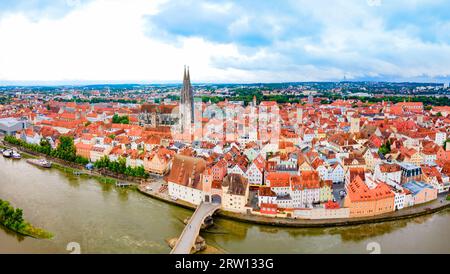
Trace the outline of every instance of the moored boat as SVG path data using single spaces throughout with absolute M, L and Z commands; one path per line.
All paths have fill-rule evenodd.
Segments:
M 5 158 L 11 158 L 12 156 L 12 150 L 6 149 L 8 150 L 4 150 L 2 153 Z
M 21 156 L 18 152 L 14 151 L 11 153 L 11 158 L 14 159 L 21 159 Z
M 45 159 L 30 159 L 26 161 L 33 165 L 35 165 L 44 168 L 51 168 L 53 164 Z

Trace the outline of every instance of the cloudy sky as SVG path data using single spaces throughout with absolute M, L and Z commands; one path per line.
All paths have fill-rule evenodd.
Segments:
M 193 82 L 239 82 L 338 81 L 344 79 L 357 80 L 418 81 L 440 82 L 450 80 L 450 17 L 447 0 L 285 0 L 108 0 L 0 0 L 0 84 L 23 83 L 76 83 L 109 82 L 160 83 L 181 81 L 183 65 L 190 65 Z

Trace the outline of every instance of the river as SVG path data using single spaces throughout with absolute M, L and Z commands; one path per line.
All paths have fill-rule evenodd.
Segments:
M 94 179 L 76 176 L 69 172 L 56 168 L 45 170 L 29 165 L 24 159 L 16 161 L 0 157 L 0 199 L 7 200 L 14 206 L 24 209 L 25 219 L 34 225 L 52 232 L 56 236 L 49 240 L 41 240 L 20 236 L 0 226 L 0 253 L 71 253 L 67 249 L 67 245 L 72 242 L 78 243 L 82 253 L 170 253 L 165 240 L 179 235 L 184 227 L 181 221 L 193 212 L 145 196 L 133 189 L 119 189 L 112 185 L 105 184 Z M 368 244 L 373 242 L 380 247 L 381 253 L 450 253 L 450 210 L 435 214 L 413 219 L 386 223 L 337 228 L 316 228 L 312 229 L 280 228 L 254 225 L 222 219 L 215 220 L 215 226 L 207 232 L 202 233 L 208 244 L 225 253 L 370 253 L 367 249 Z

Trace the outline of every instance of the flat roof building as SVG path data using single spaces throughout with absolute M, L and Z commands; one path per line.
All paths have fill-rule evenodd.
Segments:
M 27 128 L 29 124 L 26 120 L 21 120 L 14 118 L 4 118 L 0 119 L 0 135 L 12 135 L 16 134 L 16 132 L 23 130 Z

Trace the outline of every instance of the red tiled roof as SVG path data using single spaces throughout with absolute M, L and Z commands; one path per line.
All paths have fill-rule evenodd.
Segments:
M 276 197 L 276 193 L 272 191 L 270 187 L 260 187 L 258 191 L 258 195 L 261 196 Z
M 170 173 L 168 177 L 168 181 L 181 185 L 190 187 L 198 189 L 202 189 L 201 174 L 206 168 L 206 162 L 200 158 L 196 158 L 188 156 L 180 155 L 176 155 L 173 161 L 172 168 Z
M 348 192 L 348 196 L 352 202 L 378 200 L 387 198 L 391 198 L 395 196 L 387 184 L 383 183 L 379 183 L 374 189 L 370 189 L 363 181 L 358 175 L 347 187 Z
M 289 173 L 275 172 L 270 172 L 267 174 L 266 181 L 270 181 L 270 187 L 289 187 L 290 183 L 290 179 L 291 175 Z

